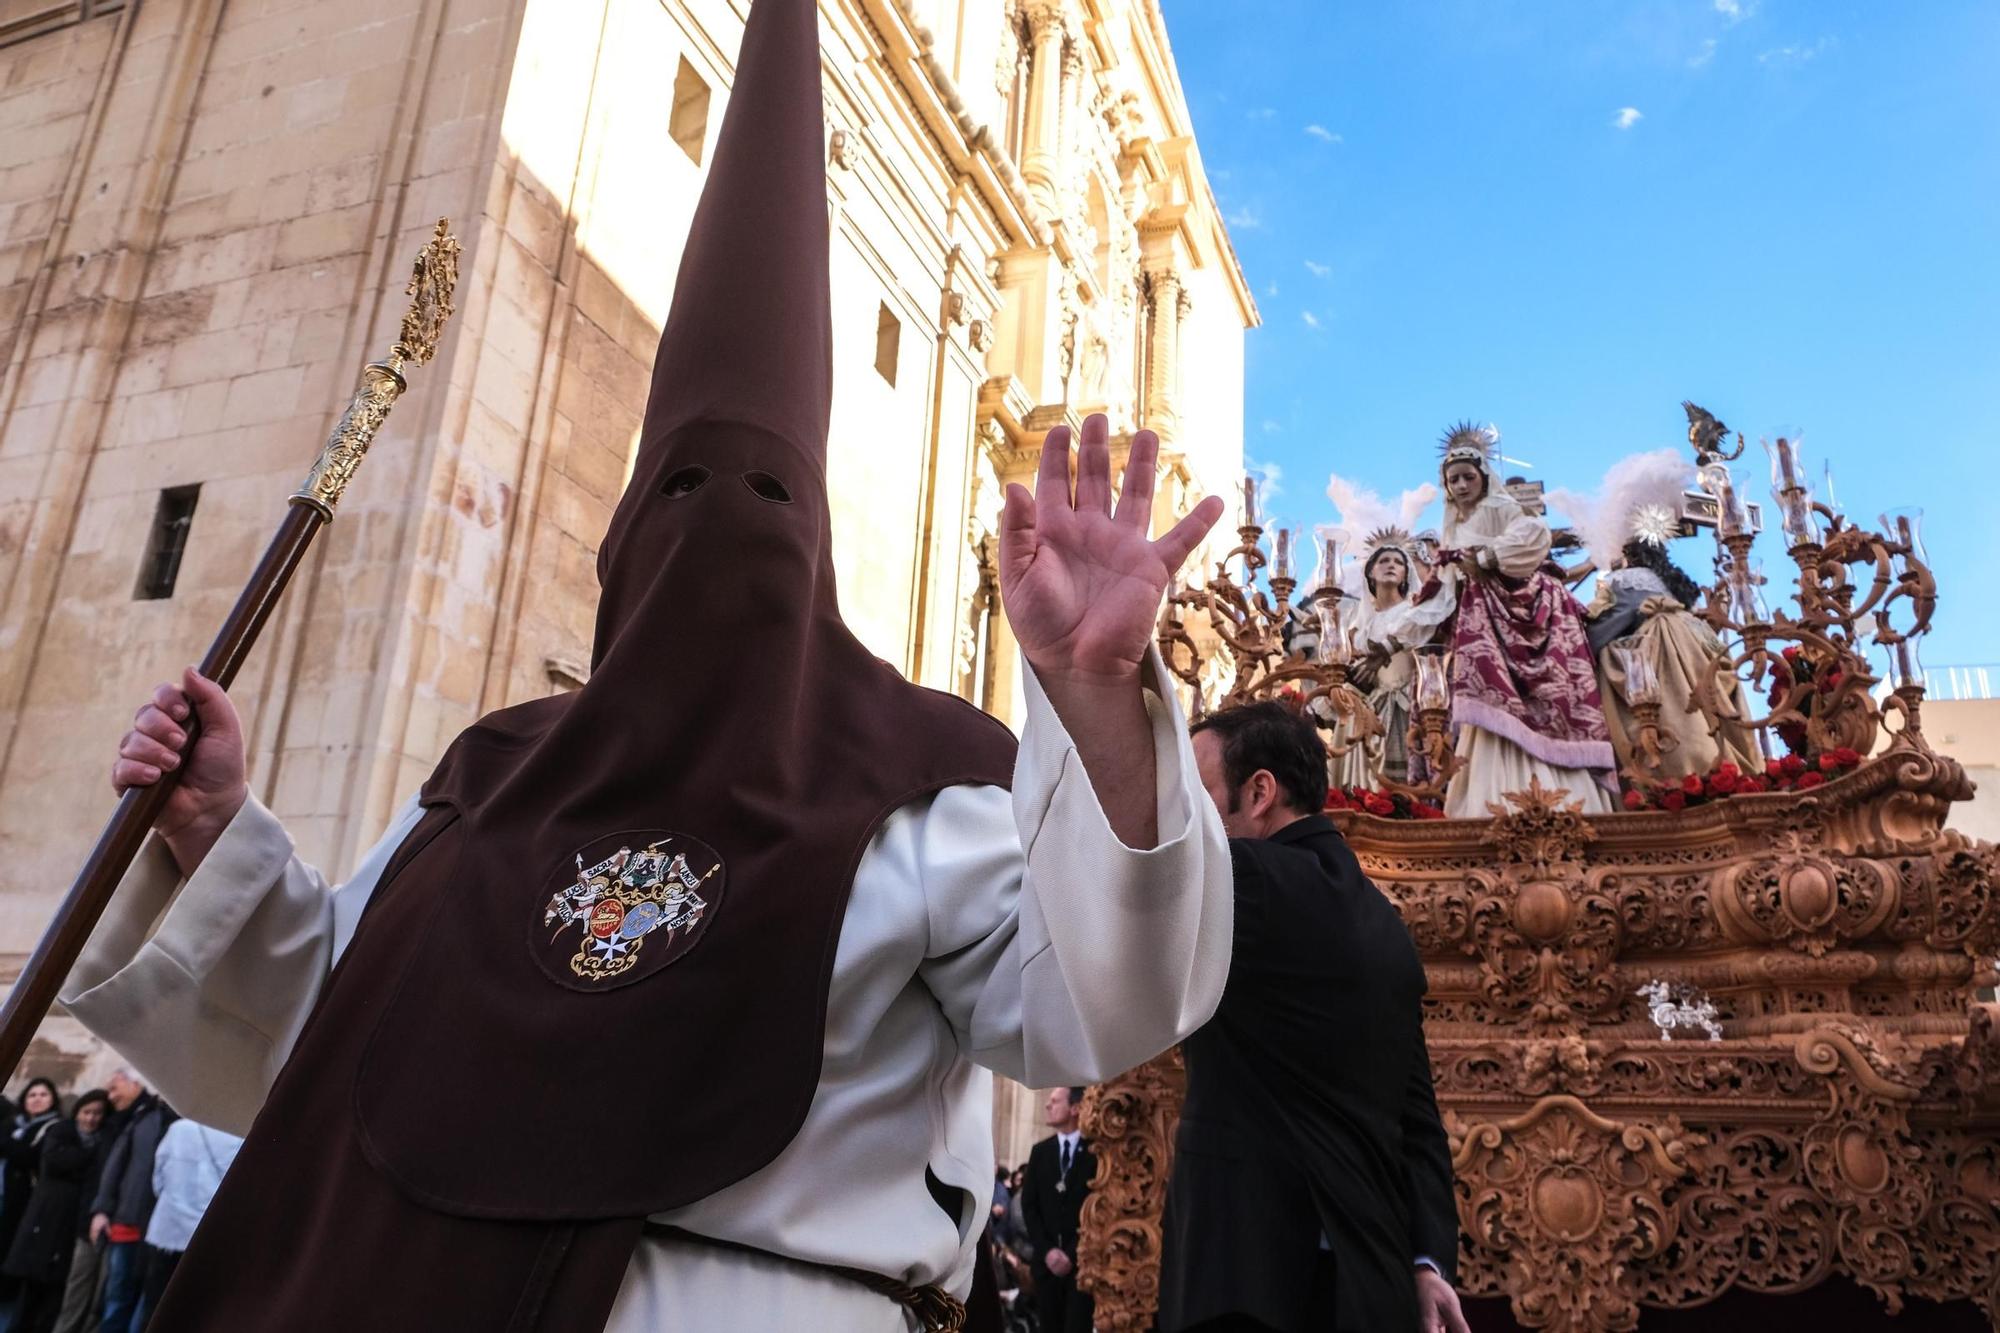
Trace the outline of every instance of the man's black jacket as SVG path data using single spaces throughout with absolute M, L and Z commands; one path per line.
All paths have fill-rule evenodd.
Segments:
M 1081 1139 L 1066 1177 L 1061 1170 L 1059 1138 L 1053 1135 L 1033 1145 L 1024 1175 L 1023 1215 L 1028 1236 L 1034 1250 L 1034 1263 L 1037 1273 L 1046 1272 L 1045 1257 L 1050 1249 L 1060 1248 L 1074 1261 L 1077 1252 L 1080 1212 L 1097 1164 L 1087 1142 Z
M 1287 1333 L 1307 1330 L 1309 1297 L 1324 1235 L 1334 1269 L 1336 1328 L 1343 1333 L 1399 1333 L 1416 1328 L 1413 1260 L 1426 1255 L 1453 1276 L 1458 1236 L 1449 1151 L 1434 1097 L 1419 1008 L 1426 981 L 1414 945 L 1394 908 L 1366 877 L 1342 837 L 1326 818 L 1314 814 L 1266 839 L 1232 839 L 1236 908 L 1232 968 L 1219 1010 L 1184 1046 L 1189 1082 L 1166 1209 L 1159 1330 L 1170 1333 L 1221 1315 L 1243 1313 Z

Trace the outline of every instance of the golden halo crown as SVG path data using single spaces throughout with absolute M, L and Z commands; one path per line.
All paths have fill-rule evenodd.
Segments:
M 1476 461 L 1489 470 L 1498 450 L 1498 437 L 1491 427 L 1478 425 L 1468 420 L 1462 420 L 1446 429 L 1439 443 L 1440 466 L 1459 461 Z
M 1397 550 L 1407 556 L 1413 539 L 1409 531 L 1399 526 L 1391 525 L 1377 528 L 1368 533 L 1360 543 L 1360 554 L 1364 563 L 1379 551 L 1385 548 Z
M 1674 508 L 1661 503 L 1649 503 L 1635 507 L 1631 513 L 1628 524 L 1630 537 L 1662 549 L 1680 532 L 1680 516 Z

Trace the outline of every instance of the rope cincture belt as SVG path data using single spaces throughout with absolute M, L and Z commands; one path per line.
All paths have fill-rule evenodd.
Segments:
M 966 1305 L 934 1283 L 916 1287 L 870 1270 L 794 1258 L 738 1242 L 702 1235 L 679 1227 L 648 1220 L 643 1227 L 644 1234 L 750 1254 L 832 1274 L 862 1285 L 906 1308 L 918 1321 L 925 1333 L 961 1333 L 966 1323 Z

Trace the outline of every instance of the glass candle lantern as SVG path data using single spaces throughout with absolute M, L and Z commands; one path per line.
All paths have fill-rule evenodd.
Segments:
M 1242 526 L 1253 527 L 1258 525 L 1257 512 L 1258 482 L 1254 476 L 1245 476 L 1242 485 L 1243 503 Z
M 1902 507 L 1888 511 L 1882 517 L 1883 532 L 1891 541 L 1908 548 L 1908 552 L 1899 552 L 1895 558 L 1896 571 L 1900 577 L 1911 577 L 1913 570 L 1912 559 L 1927 566 L 1928 558 L 1923 544 L 1922 523 L 1924 512 L 1921 507 Z
M 1724 468 L 1718 470 L 1716 495 L 1718 504 L 1717 534 L 1719 538 L 1740 536 L 1751 532 L 1748 511 L 1729 471 Z
M 1279 528 L 1275 534 L 1275 556 L 1273 568 L 1273 577 L 1277 579 L 1290 579 L 1292 572 L 1292 556 L 1293 530 L 1289 528 Z
M 1744 627 L 1769 625 L 1770 615 L 1761 592 L 1764 581 L 1756 557 L 1746 556 L 1742 561 L 1732 563 L 1727 576 L 1731 615 L 1739 625 Z
M 1819 544 L 1820 536 L 1812 507 L 1812 492 L 1806 480 L 1800 442 L 1780 436 L 1775 442 L 1765 441 L 1764 446 L 1771 459 L 1772 483 L 1771 493 L 1779 507 L 1784 535 L 1789 548 Z
M 1613 640 L 1609 646 L 1624 674 L 1624 691 L 1629 702 L 1636 707 L 1660 703 L 1660 687 L 1653 657 L 1647 644 L 1635 635 Z
M 1889 684 L 1896 689 L 1925 688 L 1926 680 L 1920 650 L 1921 635 L 1898 636 L 1890 629 L 1887 611 L 1877 611 L 1875 615 L 1877 640 L 1884 649 L 1887 659 Z
M 1416 681 L 1415 696 L 1418 709 L 1447 709 L 1450 703 L 1449 660 L 1447 650 L 1441 645 L 1432 644 L 1415 649 Z
M 1319 623 L 1318 658 L 1322 664 L 1346 666 L 1353 660 L 1353 628 L 1342 623 L 1338 600 L 1327 597 L 1314 604 Z
M 1314 582 L 1317 589 L 1334 591 L 1338 590 L 1341 553 L 1341 542 L 1338 536 L 1327 535 L 1321 538 L 1319 549 L 1320 564 Z

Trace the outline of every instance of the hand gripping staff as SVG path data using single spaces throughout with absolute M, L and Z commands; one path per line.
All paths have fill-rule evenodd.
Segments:
M 397 399 L 408 387 L 402 368 L 429 362 L 451 313 L 460 245 L 449 232 L 449 219 L 439 219 L 433 236 L 418 255 L 406 290 L 412 301 L 387 358 L 365 365 L 358 388 L 299 489 L 289 497 L 286 514 L 249 581 L 200 664 L 201 673 L 226 689 L 232 682 L 319 529 L 332 520 L 335 507 Z M 127 789 L 0 1010 L 0 1070 L 14 1069 L 171 793 L 177 774 L 169 772 L 153 785 Z M 190 711 L 184 755 L 196 744 L 200 720 Z

